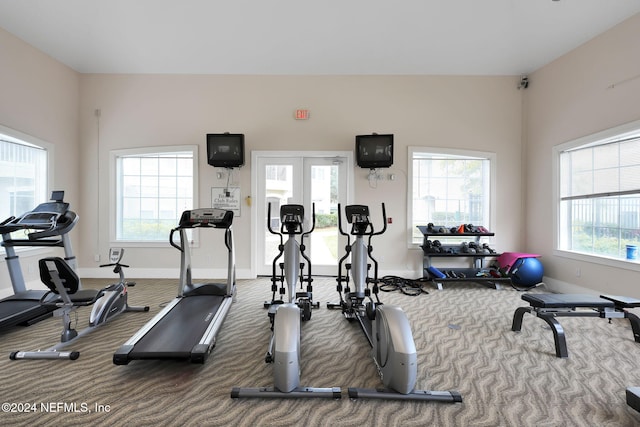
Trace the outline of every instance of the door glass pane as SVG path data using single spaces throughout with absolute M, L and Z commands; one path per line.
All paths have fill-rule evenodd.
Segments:
M 281 205 L 289 203 L 299 203 L 301 202 L 292 200 L 293 194 L 293 165 L 271 164 L 267 164 L 265 168 L 265 199 L 267 203 L 264 215 L 267 216 L 268 209 L 268 204 L 271 203 L 271 217 L 267 219 L 274 231 L 279 231 L 280 227 L 280 221 L 279 214 Z M 264 261 L 266 265 L 271 265 L 274 258 L 278 253 L 279 236 L 271 234 L 265 227 L 265 249 L 264 253 L 265 257 Z
M 310 178 L 311 202 L 315 204 L 316 222 L 315 230 L 311 235 L 311 255 L 312 265 L 337 265 L 338 253 L 337 210 L 338 199 L 339 165 L 333 164 L 325 165 L 312 165 Z

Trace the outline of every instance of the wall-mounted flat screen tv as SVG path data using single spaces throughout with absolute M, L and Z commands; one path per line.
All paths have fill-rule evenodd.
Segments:
M 216 167 L 234 168 L 244 165 L 244 134 L 219 133 L 215 134 L 207 134 L 207 160 L 209 165 Z
M 359 167 L 372 169 L 381 168 L 389 168 L 393 163 L 393 148 L 394 134 L 373 134 L 369 135 L 356 135 L 356 162 Z

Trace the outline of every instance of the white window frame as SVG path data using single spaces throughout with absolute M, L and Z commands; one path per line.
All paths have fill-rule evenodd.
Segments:
M 640 271 L 640 263 L 626 259 L 609 257 L 603 255 L 572 251 L 561 248 L 561 242 L 560 235 L 564 232 L 561 224 L 562 218 L 561 211 L 562 207 L 561 194 L 561 166 L 560 157 L 563 152 L 571 149 L 583 146 L 592 145 L 596 146 L 604 142 L 623 138 L 626 134 L 636 133 L 640 133 L 640 120 L 618 126 L 557 145 L 552 148 L 553 182 L 553 198 L 555 207 L 553 211 L 553 216 L 554 232 L 553 239 L 554 255 L 575 260 L 613 267 Z
M 497 185 L 497 154 L 492 152 L 446 148 L 442 147 L 414 146 L 408 146 L 408 173 L 407 178 L 408 182 L 407 213 L 407 235 L 406 240 L 408 249 L 419 249 L 423 241 L 413 242 L 413 181 L 414 175 L 413 164 L 414 156 L 419 153 L 432 154 L 441 154 L 447 156 L 467 158 L 485 159 L 489 161 L 490 169 L 489 178 L 488 211 L 489 219 L 487 224 L 474 224 L 483 226 L 493 233 L 495 226 L 495 221 Z
M 44 189 L 40 195 L 40 200 L 36 200 L 34 207 L 49 200 L 50 193 L 53 187 L 54 166 L 54 145 L 35 137 L 8 127 L 0 125 L 0 135 L 4 137 L 9 141 L 32 146 L 45 150 L 47 155 L 46 166 L 46 183 L 43 185 Z M 42 251 L 42 247 L 15 247 L 16 253 L 32 251 Z M 3 257 L 1 262 L 6 262 Z M 6 218 L 0 218 L 1 221 Z
M 198 192 L 198 145 L 180 145 L 178 146 L 158 146 L 116 150 L 110 151 L 110 210 L 109 214 L 110 234 L 110 241 L 112 245 L 118 245 L 124 247 L 166 247 L 169 237 L 164 241 L 138 240 L 117 240 L 117 216 L 118 202 L 117 198 L 118 174 L 118 158 L 128 156 L 159 153 L 167 153 L 191 151 L 193 155 L 193 205 L 194 209 L 199 201 Z M 193 247 L 198 246 L 198 233 L 194 232 L 190 234 L 190 243 Z M 179 212 L 175 222 L 177 227 L 181 212 Z

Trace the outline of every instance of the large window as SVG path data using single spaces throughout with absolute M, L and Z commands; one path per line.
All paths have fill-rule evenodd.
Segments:
M 424 147 L 409 147 L 409 218 L 408 223 L 411 227 L 410 244 L 414 245 L 422 243 L 423 236 L 415 226 L 431 223 L 449 228 L 463 224 L 480 225 L 491 228 L 491 197 L 493 190 L 492 164 L 495 160 L 495 155 L 491 153 L 476 152 Z
M 640 122 L 633 125 L 619 128 L 573 142 L 556 149 L 559 168 L 559 180 L 558 249 L 573 252 L 609 258 L 625 259 L 627 245 L 640 245 Z
M 36 140 L 26 135 L 22 135 L 9 129 L 0 127 L 0 221 L 12 216 L 18 216 L 32 209 L 39 204 L 47 200 L 48 182 L 48 144 Z
M 115 241 L 152 242 L 167 242 L 170 230 L 176 226 L 182 211 L 193 208 L 197 188 L 196 184 L 197 146 L 179 146 L 177 147 L 157 147 L 144 149 L 122 150 L 112 152 L 112 161 L 114 165 L 116 189 L 115 194 Z

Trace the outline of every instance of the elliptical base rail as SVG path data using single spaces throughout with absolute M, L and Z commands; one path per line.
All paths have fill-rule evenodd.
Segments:
M 348 388 L 348 394 L 351 399 L 360 398 L 367 398 L 384 399 L 407 400 L 432 401 L 450 403 L 462 403 L 462 397 L 460 393 L 456 391 L 441 391 L 415 390 L 408 394 L 404 394 L 388 389 L 381 388 L 375 389 L 353 388 Z
M 341 399 L 342 395 L 341 387 L 324 388 L 308 387 L 299 387 L 289 392 L 282 392 L 272 387 L 260 387 L 258 388 L 233 388 L 231 392 L 231 398 L 326 398 Z

